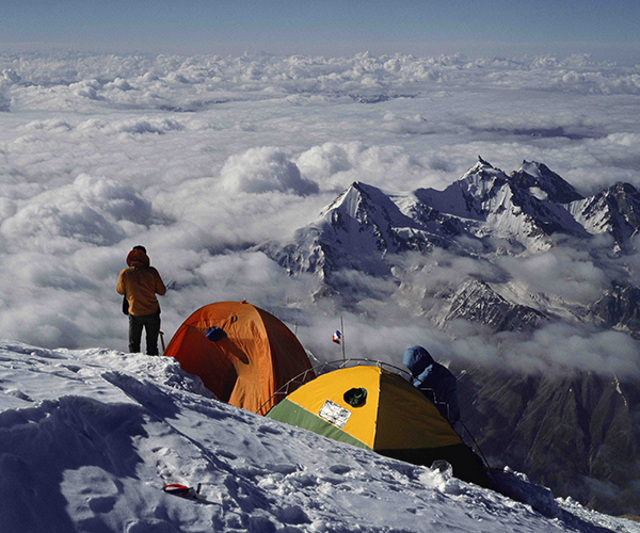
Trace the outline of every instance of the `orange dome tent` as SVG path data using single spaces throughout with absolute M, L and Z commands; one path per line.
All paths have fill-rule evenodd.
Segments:
M 292 332 L 279 320 L 267 312 L 246 302 L 220 302 L 202 307 L 189 316 L 178 329 L 165 350 L 165 355 L 176 358 L 184 370 L 201 378 L 204 384 L 220 400 L 259 414 L 266 414 L 282 397 L 273 397 L 275 392 L 294 378 L 301 375 L 299 385 L 315 377 L 304 349 Z

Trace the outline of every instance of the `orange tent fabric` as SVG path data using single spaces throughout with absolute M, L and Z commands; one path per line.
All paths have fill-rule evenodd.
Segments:
M 220 302 L 202 307 L 189 316 L 178 329 L 163 354 L 176 358 L 184 370 L 201 378 L 204 384 L 220 400 L 259 414 L 265 414 L 284 396 L 272 397 L 277 390 L 294 378 L 308 371 L 300 380 L 297 386 L 314 378 L 306 352 L 295 336 L 282 322 L 266 311 L 245 302 Z M 222 338 L 216 341 L 210 341 L 205 334 L 210 327 L 217 327 L 223 330 Z M 289 392 L 297 387 L 292 385 Z

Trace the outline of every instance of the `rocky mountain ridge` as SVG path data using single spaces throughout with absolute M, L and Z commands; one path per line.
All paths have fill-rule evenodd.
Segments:
M 640 475 L 639 456 L 640 429 L 636 422 L 638 413 L 636 408 L 640 390 L 634 382 L 622 382 L 615 376 L 602 376 L 590 371 L 569 376 L 537 375 L 516 375 L 473 369 L 461 373 L 458 383 L 461 392 L 461 407 L 465 422 L 491 464 L 496 467 L 506 465 L 524 472 L 533 480 L 552 488 L 556 496 L 570 496 L 594 508 L 617 514 L 633 511 L 637 513 L 640 491 L 636 482 Z

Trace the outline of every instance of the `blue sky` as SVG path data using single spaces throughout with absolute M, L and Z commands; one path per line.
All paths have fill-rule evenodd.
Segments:
M 440 0 L 319 0 L 312 2 L 301 0 L 125 0 L 4 0 L 0 22 L 0 47 L 17 49 L 57 47 L 102 51 L 139 51 L 193 53 L 234 53 L 262 51 L 291 54 L 302 53 L 338 54 L 369 50 L 375 53 L 442 53 L 484 51 L 502 54 L 562 49 L 568 52 L 610 49 L 638 50 L 640 39 L 637 23 L 640 19 L 640 3 L 635 0 L 620 0 L 608 3 L 592 0 L 451 0 L 444 2 Z

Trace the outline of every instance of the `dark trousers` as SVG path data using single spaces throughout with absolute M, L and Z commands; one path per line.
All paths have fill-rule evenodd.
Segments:
M 160 316 L 160 312 L 149 315 L 143 315 L 139 316 L 129 315 L 129 352 L 133 353 L 137 353 L 141 352 L 141 340 L 143 328 L 146 330 L 146 353 L 149 355 L 158 355 L 158 339 L 161 323 Z

